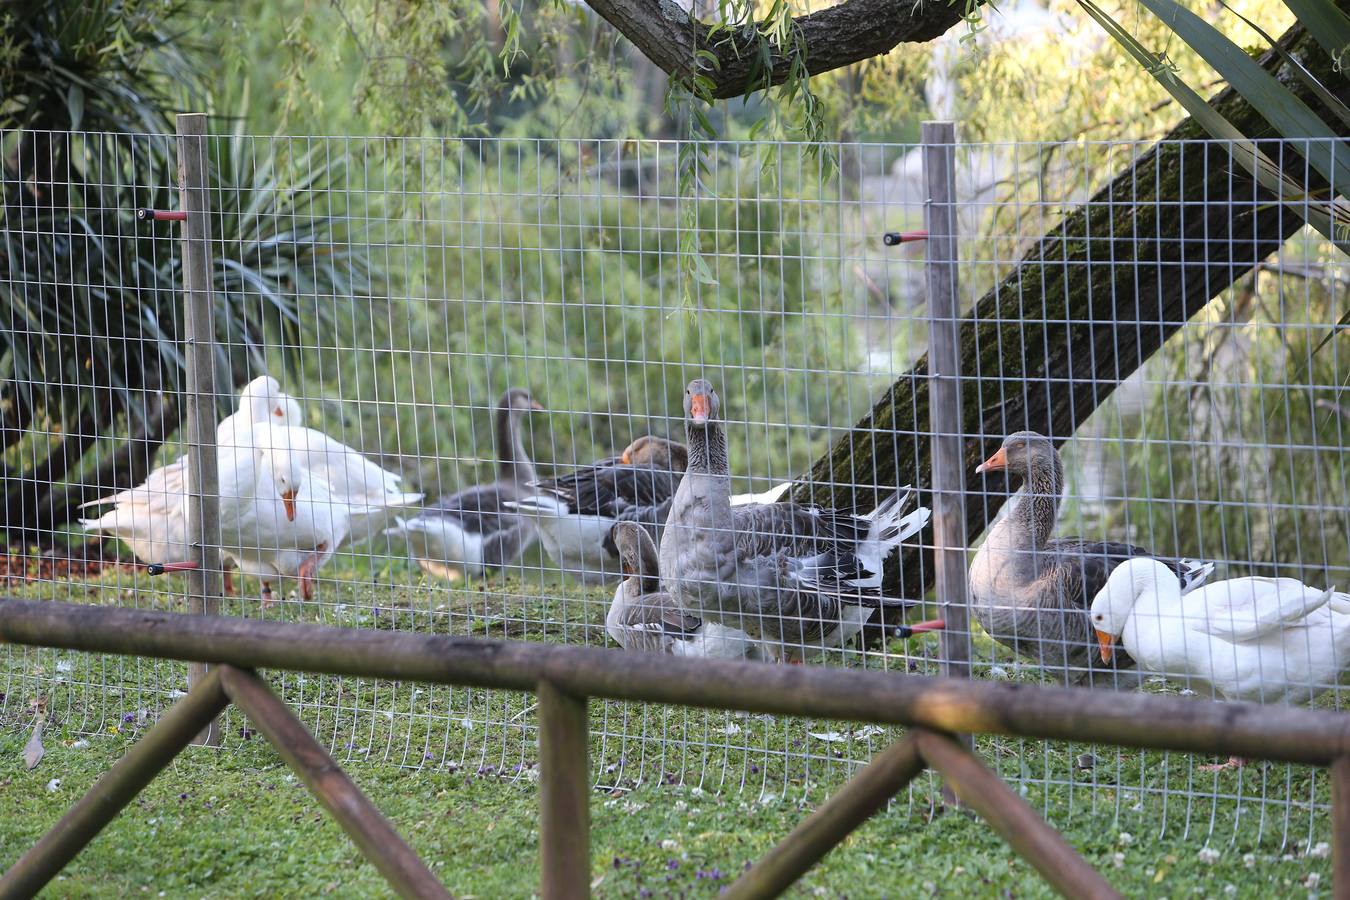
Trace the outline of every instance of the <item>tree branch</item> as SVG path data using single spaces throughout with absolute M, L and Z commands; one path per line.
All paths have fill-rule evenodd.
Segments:
M 672 0 L 585 0 L 586 4 L 630 40 L 640 52 L 675 79 L 691 87 L 697 75 L 711 80 L 713 99 L 731 98 L 786 81 L 792 65 L 791 48 L 773 47 L 767 80 L 759 40 L 753 26 L 719 30 L 694 18 Z M 884 54 L 902 43 L 919 43 L 939 37 L 963 19 L 965 3 L 939 0 L 847 0 L 835 6 L 793 19 L 809 74 L 815 75 Z M 699 57 L 698 51 L 711 52 L 717 63 Z

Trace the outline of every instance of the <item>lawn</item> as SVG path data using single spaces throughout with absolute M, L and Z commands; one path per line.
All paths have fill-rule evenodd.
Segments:
M 712 896 L 900 730 L 742 714 L 593 701 L 593 879 L 597 896 Z M 1128 896 L 1203 896 L 1329 893 L 1327 790 L 1322 773 L 1302 767 L 1254 764 L 1239 772 L 1205 773 L 1187 756 L 986 737 L 977 742 L 982 756 Z M 533 697 L 508 693 L 269 672 L 274 686 L 458 896 L 529 896 L 538 883 Z M 229 713 L 224 749 L 191 751 L 181 757 L 68 869 L 52 896 L 382 896 L 383 883 L 241 715 Z M 11 863 L 146 729 L 186 684 L 180 664 L 24 648 L 0 649 L 0 867 Z M 397 563 L 343 563 L 316 603 L 287 602 L 264 614 L 284 620 L 600 644 L 607 593 L 552 583 L 547 576 L 447 587 Z M 936 811 L 937 784 L 927 775 L 803 879 L 802 893 L 826 896 L 1050 896 L 1047 886 L 984 825 L 965 811 Z M 89 578 L 49 579 L 11 585 L 12 593 L 84 602 L 180 608 L 180 583 L 115 569 Z M 840 654 L 832 663 L 931 672 L 937 639 L 929 636 L 877 652 Z M 980 641 L 981 672 L 995 677 L 1034 678 L 992 644 Z M 44 758 L 29 772 L 22 756 L 40 700 L 45 711 Z M 260 615 L 255 600 L 227 600 L 227 613 Z

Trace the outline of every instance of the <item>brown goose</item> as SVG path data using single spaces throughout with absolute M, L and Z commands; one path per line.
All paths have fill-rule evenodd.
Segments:
M 511 388 L 502 395 L 496 410 L 496 443 L 498 454 L 498 478 L 493 482 L 459 491 L 423 508 L 417 515 L 385 531 L 388 536 L 405 538 L 414 557 L 425 570 L 442 577 L 456 578 L 463 574 L 480 576 L 514 562 L 533 544 L 537 535 L 533 522 L 510 509 L 507 504 L 533 494 L 530 484 L 536 479 L 535 468 L 524 447 L 520 426 L 522 418 L 531 411 L 544 409 L 525 389 Z
M 661 540 L 660 565 L 662 584 L 682 608 L 705 620 L 741 630 L 771 646 L 775 654 L 797 662 L 809 652 L 858 633 L 878 605 L 909 605 L 909 601 L 886 598 L 880 594 L 883 562 L 901 542 L 927 524 L 928 510 L 922 508 L 902 518 L 899 511 L 909 491 L 899 491 L 867 517 L 782 503 L 732 508 L 730 501 L 730 478 L 725 436 L 719 420 L 719 398 L 710 383 L 699 378 L 689 384 L 684 398 L 690 463 L 672 504 Z
M 646 529 L 633 522 L 620 522 L 614 526 L 614 536 L 620 555 L 625 578 L 618 587 L 606 618 L 606 629 L 609 636 L 626 649 L 661 652 L 673 655 L 729 659 L 760 658 L 761 654 L 757 645 L 743 632 L 711 622 L 706 623 L 682 610 L 670 595 L 661 591 L 657 549 Z
M 1129 558 L 1154 556 L 1145 549 L 1124 543 L 1052 537 L 1064 486 L 1063 463 L 1051 439 L 1026 430 L 1008 436 L 999 450 L 977 468 L 977 472 L 1005 470 L 1023 481 L 1006 516 L 991 528 L 970 567 L 971 613 L 990 636 L 1045 668 L 1059 672 L 1068 683 L 1105 687 L 1135 687 L 1140 681 L 1138 674 L 1124 675 L 1114 670 L 1134 669 L 1136 662 L 1125 653 L 1116 654 L 1109 665 L 1100 660 L 1087 609 L 1114 569 Z M 1163 559 L 1163 563 L 1181 579 L 1184 591 L 1198 587 L 1213 570 L 1214 565 L 1186 559 Z

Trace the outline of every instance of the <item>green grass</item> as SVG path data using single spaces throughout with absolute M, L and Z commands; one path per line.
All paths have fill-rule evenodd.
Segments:
M 593 797 L 593 872 L 598 896 L 712 896 L 846 778 L 852 763 L 868 759 L 903 730 L 592 701 L 592 761 L 599 787 Z M 981 756 L 1129 896 L 1211 896 L 1305 892 L 1311 875 L 1329 892 L 1330 858 L 1307 849 L 1331 838 L 1324 810 L 1328 792 L 1320 771 L 1257 763 L 1240 772 L 1201 773 L 1187 756 L 985 737 L 977 741 Z M 529 896 L 538 882 L 533 697 L 502 692 L 271 673 L 271 682 L 458 896 Z M 181 757 L 68 869 L 52 896 L 377 896 L 384 885 L 238 712 L 230 712 L 224 750 L 194 750 Z M 15 647 L 0 653 L 0 867 L 15 860 L 154 720 L 186 683 L 185 667 L 174 663 Z M 599 644 L 606 594 L 529 578 L 450 588 L 420 580 L 400 566 L 335 568 L 341 578 L 322 584 L 322 603 L 287 603 L 265 615 L 285 620 Z M 1050 896 L 1048 889 L 983 823 L 962 812 L 934 815 L 936 783 L 926 776 L 802 881 L 801 891 L 828 896 Z M 112 571 L 89 582 L 40 582 L 17 588 L 22 595 L 98 603 L 179 608 L 178 584 Z M 834 663 L 931 671 L 932 636 L 878 653 L 841 655 Z M 39 696 L 46 705 L 46 757 L 27 772 L 21 755 Z M 991 644 L 980 642 L 979 657 L 1029 678 Z M 229 601 L 226 612 L 259 615 L 255 601 Z

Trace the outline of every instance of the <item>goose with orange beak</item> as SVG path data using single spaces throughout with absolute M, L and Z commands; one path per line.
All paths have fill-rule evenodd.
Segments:
M 873 513 L 864 516 L 789 503 L 731 506 L 729 462 L 718 394 L 706 379 L 696 379 L 687 386 L 684 403 L 689 465 L 671 506 L 660 544 L 661 585 L 683 609 L 703 620 L 748 633 L 777 657 L 795 663 L 817 652 L 842 646 L 860 632 L 879 606 L 909 606 L 911 601 L 881 595 L 883 564 L 903 541 L 927 525 L 928 509 L 903 512 L 913 493 L 905 488 L 890 495 Z
M 991 637 L 1050 671 L 1061 673 L 1066 683 L 1108 687 L 1135 687 L 1142 681 L 1132 657 L 1101 642 L 1088 620 L 1087 609 L 1114 569 L 1129 559 L 1152 556 L 1147 549 L 1124 543 L 1053 536 L 1065 482 L 1063 465 L 1053 441 L 1037 433 L 1028 431 L 1010 434 L 993 454 L 976 468 L 977 474 L 1003 471 L 1020 484 L 1008 512 L 990 528 L 970 567 L 971 613 Z M 1214 565 L 1187 559 L 1163 559 L 1186 590 L 1196 588 L 1212 573 Z
M 313 581 L 320 567 L 326 563 L 349 536 L 354 510 L 350 503 L 335 494 L 328 483 L 304 467 L 302 454 L 275 449 L 265 450 L 239 448 L 221 453 L 220 505 L 221 551 L 245 573 L 261 580 L 264 606 L 273 602 L 272 584 L 283 577 L 296 577 L 302 598 L 313 598 Z M 261 446 L 276 439 L 276 435 L 253 435 Z M 266 429 L 273 426 L 261 425 L 255 428 Z
M 1309 586 L 1293 578 L 1244 577 L 1207 584 L 1182 598 L 1181 582 L 1169 566 L 1152 558 L 1131 559 L 1116 568 L 1092 602 L 1090 613 L 1102 656 L 1109 660 L 1117 651 L 1117 641 L 1146 671 L 1161 675 L 1206 697 L 1266 703 L 1308 703 L 1337 684 L 1350 662 L 1350 594 Z M 1244 764 L 1236 756 L 1223 765 L 1207 767 L 1218 769 Z

